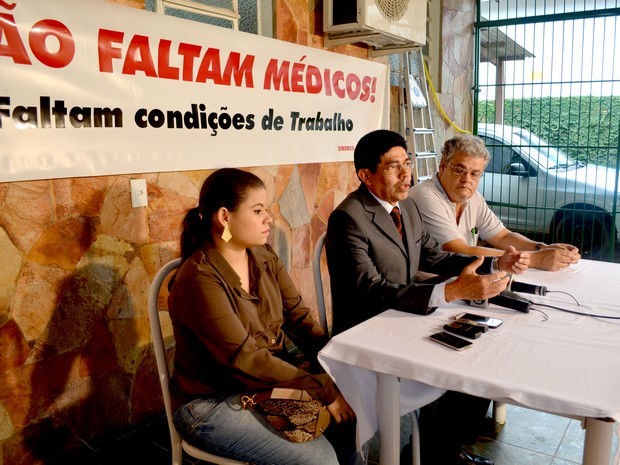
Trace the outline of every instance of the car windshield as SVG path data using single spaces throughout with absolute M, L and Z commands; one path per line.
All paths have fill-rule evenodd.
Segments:
M 519 130 L 514 133 L 523 141 L 523 144 L 529 146 L 521 148 L 530 158 L 535 160 L 539 165 L 551 169 L 565 169 L 577 165 L 577 162 L 571 158 L 564 152 L 556 148 L 550 147 L 549 143 L 541 139 L 535 135 L 525 130 Z

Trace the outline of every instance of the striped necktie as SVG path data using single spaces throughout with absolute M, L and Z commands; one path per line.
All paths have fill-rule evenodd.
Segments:
M 391 210 L 390 215 L 395 225 L 401 238 L 403 237 L 402 224 L 401 213 L 397 205 Z

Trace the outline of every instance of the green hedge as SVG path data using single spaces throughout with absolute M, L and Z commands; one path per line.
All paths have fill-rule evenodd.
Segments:
M 620 120 L 620 96 L 597 97 L 586 96 L 584 97 L 551 97 L 545 98 L 509 100 L 505 101 L 504 124 L 528 129 L 553 145 L 561 149 L 577 160 L 595 164 L 618 167 Z M 481 101 L 478 108 L 478 122 L 493 122 L 495 118 L 495 101 Z

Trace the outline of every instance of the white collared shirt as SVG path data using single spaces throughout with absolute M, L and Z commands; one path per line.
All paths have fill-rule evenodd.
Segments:
M 434 287 L 429 300 L 429 308 L 447 304 L 445 297 L 445 285 L 450 282 L 455 280 L 457 277 L 453 277 L 443 282 L 435 285 Z M 389 215 L 395 206 L 400 208 L 398 203 L 394 205 L 376 196 L 373 192 L 369 190 L 371 194 L 386 211 Z

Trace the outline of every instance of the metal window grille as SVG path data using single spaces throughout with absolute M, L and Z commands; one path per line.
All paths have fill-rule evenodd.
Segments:
M 272 3 L 267 0 L 146 0 L 146 9 L 152 11 L 167 15 L 246 32 L 268 36 L 272 36 L 273 32 L 272 17 Z
M 239 10 L 237 0 L 147 0 L 147 9 L 167 15 L 196 21 L 237 30 L 239 29 Z
M 539 1 L 517 0 L 479 0 L 475 26 L 476 69 L 474 79 L 474 111 L 475 131 L 484 138 L 492 158 L 479 189 L 491 207 L 509 228 L 546 241 L 571 243 L 579 247 L 585 258 L 614 260 L 619 222 L 618 174 L 620 166 L 620 0 L 576 2 L 572 0 Z

